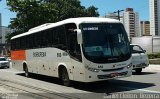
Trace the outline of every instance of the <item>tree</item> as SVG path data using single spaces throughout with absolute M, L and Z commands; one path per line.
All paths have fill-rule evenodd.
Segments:
M 51 10 L 47 11 L 49 9 L 48 4 L 44 5 L 41 0 L 37 1 L 39 0 L 13 0 L 15 1 L 11 0 L 7 0 L 7 4 L 10 8 L 10 10 L 17 13 L 17 14 L 16 18 L 12 18 L 11 20 L 11 24 L 8 26 L 12 29 L 14 29 L 16 34 L 22 33 L 28 31 L 28 29 L 29 29 L 38 25 L 42 24 L 49 21 L 47 20 L 51 20 L 52 17 L 48 18 L 48 16 L 46 12 L 51 13 L 55 13 Z M 46 9 L 47 7 L 48 9 Z
M 82 7 L 79 0 L 7 0 L 7 5 L 9 6 L 9 10 L 17 13 L 16 18 L 12 18 L 9 26 L 10 28 L 15 30 L 14 35 L 22 33 L 28 31 L 28 29 L 32 28 L 39 25 L 46 23 L 52 23 L 63 20 L 69 18 L 82 17 L 86 17 L 90 16 L 97 17 L 99 16 L 99 14 L 97 10 L 98 9 L 93 6 L 92 6 L 86 9 L 83 5 Z
M 90 6 L 90 7 L 86 9 L 86 10 L 88 17 L 95 17 L 99 16 L 99 14 L 97 10 L 99 9 L 93 6 Z
M 6 41 L 4 42 L 6 42 L 5 45 L 5 51 L 6 55 L 10 56 L 10 51 L 11 45 L 9 44 L 11 44 L 10 40 L 11 42 L 12 33 L 4 33 L 8 35 L 5 36 Z
M 7 35 L 5 37 L 6 41 L 5 41 L 7 45 L 10 44 L 11 36 L 12 38 L 12 33 L 6 33 Z

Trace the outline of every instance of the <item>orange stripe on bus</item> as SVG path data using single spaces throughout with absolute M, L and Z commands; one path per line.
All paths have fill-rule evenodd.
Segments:
M 11 59 L 14 60 L 26 60 L 26 51 L 25 50 L 21 50 L 19 51 L 11 51 Z

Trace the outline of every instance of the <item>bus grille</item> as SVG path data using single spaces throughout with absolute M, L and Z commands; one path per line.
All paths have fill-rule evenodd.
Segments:
M 106 69 L 100 71 L 107 72 L 120 70 L 123 70 L 124 67 L 120 68 L 112 69 Z

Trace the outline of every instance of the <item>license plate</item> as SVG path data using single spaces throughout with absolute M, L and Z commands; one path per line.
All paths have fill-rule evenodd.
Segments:
M 118 76 L 118 73 L 111 73 L 112 78 L 113 77 Z

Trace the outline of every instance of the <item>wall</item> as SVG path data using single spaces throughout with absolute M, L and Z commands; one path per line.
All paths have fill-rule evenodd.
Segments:
M 141 47 L 147 51 L 147 53 L 153 53 L 151 52 L 155 53 L 160 52 L 160 37 L 145 36 L 141 37 L 134 37 L 131 39 L 131 43 L 140 45 Z

